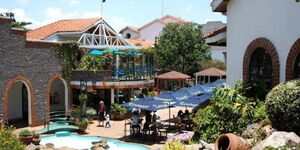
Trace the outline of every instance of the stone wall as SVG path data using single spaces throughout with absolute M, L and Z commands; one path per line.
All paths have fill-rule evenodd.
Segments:
M 62 70 L 62 66 L 59 59 L 54 54 L 53 44 L 45 44 L 38 42 L 27 42 L 24 36 L 25 34 L 22 35 L 22 31 L 16 31 L 12 30 L 10 24 L 7 20 L 0 18 L 0 98 L 1 96 L 0 105 L 0 112 L 4 113 L 4 119 L 6 115 L 7 107 L 5 102 L 9 91 L 8 87 L 13 84 L 12 79 L 22 80 L 22 78 L 27 79 L 32 89 L 31 93 L 33 93 L 32 97 L 33 105 L 31 108 L 33 109 L 31 126 L 41 125 L 43 122 L 44 115 L 47 111 L 47 89 L 48 81 L 55 75 L 60 74 Z

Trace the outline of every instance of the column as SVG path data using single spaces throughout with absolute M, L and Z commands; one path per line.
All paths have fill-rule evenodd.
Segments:
M 112 87 L 111 92 L 111 104 L 114 104 L 114 89 Z
M 116 89 L 116 102 L 119 103 L 120 103 L 119 100 L 119 89 Z
M 196 79 L 195 83 L 197 86 L 198 82 L 198 75 L 196 75 Z

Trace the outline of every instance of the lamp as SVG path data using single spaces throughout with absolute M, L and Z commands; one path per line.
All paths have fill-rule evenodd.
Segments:
M 86 91 L 87 89 L 87 81 L 81 79 L 80 82 L 80 87 L 81 91 Z

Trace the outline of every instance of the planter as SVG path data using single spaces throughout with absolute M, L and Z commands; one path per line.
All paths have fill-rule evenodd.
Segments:
M 41 139 L 39 139 L 33 138 L 32 141 L 33 144 L 36 145 L 40 145 L 40 143 Z
M 218 138 L 215 143 L 215 150 L 250 150 L 251 148 L 251 146 L 245 141 L 247 140 L 242 139 L 242 138 L 230 133 L 228 134 L 224 134 L 218 137 Z
M 94 120 L 94 116 L 87 116 L 87 118 L 90 122 Z
M 124 119 L 124 115 L 118 114 L 114 114 L 113 116 L 114 120 L 123 120 Z
M 28 145 L 32 142 L 33 136 L 31 135 L 27 136 L 20 136 L 19 138 L 22 143 L 26 145 Z
M 80 131 L 84 132 L 87 128 L 87 125 L 82 125 L 78 126 Z

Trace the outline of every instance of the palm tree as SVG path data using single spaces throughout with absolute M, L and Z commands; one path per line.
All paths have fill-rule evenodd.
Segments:
M 8 17 L 12 19 L 12 27 L 14 28 L 16 28 L 25 29 L 23 30 L 28 29 L 24 26 L 32 24 L 31 22 L 25 22 L 23 21 L 19 22 L 15 20 L 14 13 L 12 12 L 8 12 L 4 13 L 0 13 L 0 16 L 4 17 Z

